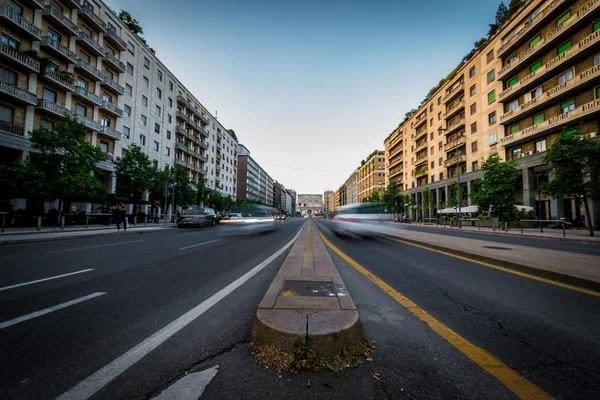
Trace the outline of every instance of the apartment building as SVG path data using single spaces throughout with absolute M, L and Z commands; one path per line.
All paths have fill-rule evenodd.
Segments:
M 356 176 L 356 200 L 350 196 L 348 196 L 346 204 L 360 203 L 363 199 L 368 197 L 373 191 L 377 191 L 382 196 L 385 188 L 386 182 L 385 157 L 385 151 L 378 151 L 365 160 L 367 161 L 359 167 Z M 348 186 L 346 190 L 348 191 Z
M 251 157 L 250 152 L 244 145 L 238 143 L 237 158 L 238 156 L 237 175 L 237 199 L 242 200 L 249 200 L 260 201 L 263 205 L 274 206 L 274 181 L 266 171 Z
M 296 215 L 296 208 L 297 194 L 296 190 L 292 189 L 288 189 L 288 192 L 290 196 L 291 208 L 291 212 L 290 210 L 291 215 Z
M 323 197 L 324 212 L 328 213 L 332 212 L 334 208 L 333 204 L 334 200 L 334 191 L 329 190 L 325 190 Z
M 578 218 L 584 215 L 581 199 L 550 199 L 540 195 L 539 186 L 549 179 L 546 166 L 540 161 L 543 154 L 564 129 L 583 124 L 591 139 L 597 135 L 600 110 L 600 2 L 592 0 L 532 0 L 527 3 L 492 37 L 466 60 L 463 66 L 385 140 L 386 166 L 389 178 L 395 179 L 407 193 L 413 196 L 415 204 L 421 204 L 421 192 L 428 186 L 432 191 L 436 211 L 446 206 L 450 183 L 460 178 L 463 197 L 461 205 L 471 205 L 469 193 L 475 190 L 475 182 L 482 178 L 481 163 L 490 153 L 498 152 L 504 160 L 517 160 L 519 165 L 518 180 L 523 204 L 532 207 L 541 218 Z M 600 204 L 591 201 L 595 223 L 600 222 Z M 421 218 L 419 211 L 415 210 L 412 218 Z
M 235 200 L 237 199 L 237 165 L 238 143 L 235 134 L 224 128 L 216 118 L 207 113 L 211 121 L 207 127 L 209 138 L 209 148 L 207 154 L 207 167 L 206 184 L 213 189 L 218 191 L 224 196 L 228 196 Z

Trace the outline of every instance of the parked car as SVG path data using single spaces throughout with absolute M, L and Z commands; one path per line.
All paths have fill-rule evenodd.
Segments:
M 205 207 L 196 208 L 185 210 L 179 218 L 177 222 L 177 227 L 199 226 L 215 226 L 217 223 L 217 217 L 213 209 Z

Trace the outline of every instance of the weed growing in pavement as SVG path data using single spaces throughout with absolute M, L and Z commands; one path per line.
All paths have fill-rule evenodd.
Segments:
M 338 372 L 348 368 L 354 368 L 358 367 L 366 362 L 364 358 L 371 357 L 375 348 L 374 342 L 365 337 L 356 344 L 351 346 L 345 346 L 344 349 L 333 357 L 327 357 L 319 356 L 315 351 L 310 349 L 303 345 L 298 346 L 295 352 L 286 352 L 273 346 L 260 346 L 253 343 L 253 353 L 258 363 L 262 364 L 276 371 L 295 373 L 304 370 L 323 370 L 327 369 L 333 372 Z

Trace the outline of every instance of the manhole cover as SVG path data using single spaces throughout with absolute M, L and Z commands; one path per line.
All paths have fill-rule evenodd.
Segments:
M 488 246 L 482 246 L 482 247 L 491 249 L 504 250 L 512 250 L 512 249 L 504 247 Z
M 280 295 L 285 297 L 294 296 L 323 297 L 336 297 L 335 289 L 331 281 L 303 281 L 285 280 L 281 290 Z

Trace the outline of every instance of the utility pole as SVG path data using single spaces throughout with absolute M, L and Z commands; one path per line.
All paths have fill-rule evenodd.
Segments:
M 175 219 L 174 217 L 175 213 L 175 195 L 176 177 L 176 170 L 174 165 L 173 170 L 173 182 L 172 201 L 172 208 L 173 222 Z

